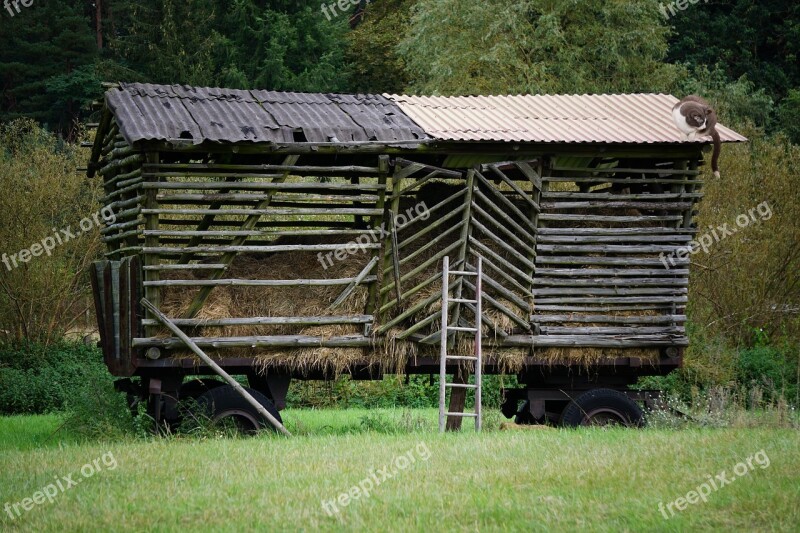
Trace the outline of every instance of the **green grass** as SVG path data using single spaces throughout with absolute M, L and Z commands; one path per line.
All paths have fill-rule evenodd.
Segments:
M 1 508 L 0 529 L 46 531 L 158 530 L 334 530 L 399 531 L 440 530 L 574 530 L 621 531 L 758 530 L 796 531 L 800 525 L 800 434 L 792 429 L 610 429 L 490 431 L 440 435 L 435 431 L 436 410 L 285 410 L 284 417 L 295 438 L 264 435 L 249 439 L 175 437 L 140 441 L 79 443 L 61 432 L 47 440 L 62 420 L 54 416 L 0 418 L 0 505 L 29 497 L 61 475 L 81 479 L 81 466 L 105 455 L 113 469 L 103 466 L 97 473 L 12 521 Z M 768 455 L 770 466 L 753 470 L 667 521 L 657 506 L 675 500 L 716 474 L 726 471 L 763 448 Z M 369 497 L 359 497 L 330 517 L 321 502 L 331 500 L 408 452 L 416 461 L 373 488 Z M 497 427 L 497 413 L 490 413 L 490 426 Z

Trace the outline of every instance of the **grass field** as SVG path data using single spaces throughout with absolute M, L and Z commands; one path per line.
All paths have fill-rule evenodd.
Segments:
M 0 520 L 2 530 L 46 531 L 311 530 L 419 531 L 447 530 L 536 531 L 556 530 L 623 531 L 749 530 L 798 531 L 800 521 L 800 432 L 789 429 L 539 429 L 439 435 L 435 430 L 435 410 L 286 410 L 283 417 L 296 436 L 290 439 L 264 434 L 253 438 L 179 437 L 104 443 L 82 443 L 75 437 L 54 431 L 62 424 L 59 416 L 0 417 L 0 505 L 5 505 Z M 500 414 L 490 413 L 487 426 L 497 428 Z M 682 496 L 697 503 L 682 502 L 683 512 L 674 501 Z M 687 493 L 694 490 L 705 491 L 704 500 Z

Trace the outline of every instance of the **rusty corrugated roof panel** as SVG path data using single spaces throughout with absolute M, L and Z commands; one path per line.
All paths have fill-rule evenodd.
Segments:
M 379 95 L 348 95 L 252 91 L 217 88 L 202 88 L 179 85 L 136 84 L 124 84 L 105 93 L 107 105 L 114 114 L 123 135 L 129 143 L 183 139 L 198 144 L 206 141 L 224 143 L 285 143 L 303 139 L 308 142 L 333 142 L 388 141 L 411 142 L 430 139 L 422 129 L 402 112 L 395 103 Z
M 553 143 L 618 143 L 633 144 L 699 142 L 709 142 L 709 136 L 688 142 L 673 123 L 671 111 L 678 98 L 664 94 L 576 95 L 538 95 L 438 97 L 395 95 L 384 94 L 393 101 L 431 136 L 441 141 L 485 141 Z M 748 139 L 725 127 L 717 125 L 723 142 L 742 142 Z

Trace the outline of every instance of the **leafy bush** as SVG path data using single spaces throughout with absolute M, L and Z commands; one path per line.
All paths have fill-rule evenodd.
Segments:
M 111 379 L 102 361 L 102 356 L 97 348 L 87 346 L 81 343 L 62 342 L 48 346 L 39 343 L 26 342 L 0 345 L 0 414 L 38 414 L 65 410 L 69 400 L 75 397 L 88 383 Z
M 93 307 L 89 296 L 89 280 L 84 271 L 99 252 L 100 244 L 98 228 L 98 199 L 101 191 L 99 179 L 91 181 L 75 171 L 81 156 L 75 146 L 67 145 L 31 120 L 21 119 L 7 124 L 0 124 L 0 218 L 0 260 L 0 341 L 20 342 L 29 339 L 47 344 L 57 342 Z

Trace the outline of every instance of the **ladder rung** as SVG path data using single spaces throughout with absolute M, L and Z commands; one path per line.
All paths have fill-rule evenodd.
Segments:
M 477 357 L 473 356 L 465 356 L 445 355 L 446 359 L 458 360 L 471 361 L 477 361 L 478 359 Z
M 478 385 L 471 384 L 449 383 L 445 383 L 446 388 L 447 387 L 461 388 L 470 389 L 476 389 Z
M 470 417 L 474 418 L 477 417 L 477 413 L 462 413 L 450 412 L 446 412 L 446 416 L 466 417 Z
M 449 274 L 454 275 L 473 276 L 477 276 L 477 272 L 467 271 L 457 271 L 453 270 L 448 272 Z
M 448 300 L 449 302 L 454 303 L 459 303 L 478 304 L 477 300 L 463 299 L 457 298 L 453 298 Z
M 472 333 L 479 331 L 475 328 L 471 327 L 469 327 L 448 326 L 446 330 L 465 332 L 474 332 Z

